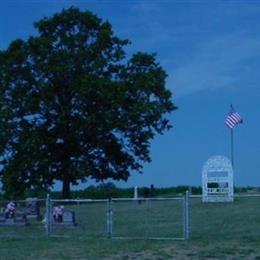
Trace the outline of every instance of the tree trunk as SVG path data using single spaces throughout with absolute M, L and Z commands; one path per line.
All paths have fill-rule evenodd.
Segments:
M 62 172 L 62 183 L 63 181 L 62 190 L 62 198 L 65 199 L 69 199 L 70 197 L 70 162 L 70 155 L 67 151 L 66 147 L 64 147 L 62 153 L 63 151 L 63 160 L 62 165 L 63 163 Z
M 65 176 L 63 180 L 62 193 L 62 198 L 65 199 L 69 199 L 70 197 L 70 182 L 68 178 L 68 177 Z

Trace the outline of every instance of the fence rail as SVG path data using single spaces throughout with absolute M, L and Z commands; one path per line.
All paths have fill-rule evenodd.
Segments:
M 186 239 L 182 230 L 185 229 L 183 218 L 185 215 L 185 210 L 183 202 L 185 197 L 179 197 L 177 198 L 171 198 L 163 199 L 165 198 L 120 199 L 111 199 L 112 219 L 111 226 L 113 224 L 111 237 L 116 238 L 135 238 L 158 239 Z
M 93 236 L 115 238 L 135 238 L 158 239 L 188 239 L 188 225 L 189 221 L 187 212 L 188 208 L 188 195 L 180 197 L 168 198 L 112 198 L 105 200 L 99 200 L 81 199 L 67 200 L 47 199 L 48 202 L 45 208 L 49 209 L 61 206 L 75 215 L 75 221 L 79 224 L 72 230 L 54 222 L 51 214 L 47 214 L 46 229 L 47 236 L 68 236 L 72 235 L 83 236 Z
M 260 235 L 260 194 L 234 194 L 234 202 L 230 203 L 202 203 L 202 195 L 190 195 L 187 191 L 184 196 L 169 198 L 113 198 L 104 200 L 81 199 L 65 200 L 51 199 L 48 195 L 46 199 L 40 199 L 34 200 L 34 209 L 32 213 L 28 205 L 28 200 L 22 200 L 16 201 L 17 219 L 14 221 L 5 218 L 3 210 L 8 201 L 0 201 L 0 208 L 2 208 L 2 214 L 0 217 L 0 238 L 15 237 L 23 238 L 26 237 L 89 237 L 121 239 L 165 239 L 178 240 L 197 239 L 204 237 L 211 239 L 240 239 L 247 236 L 251 239 L 259 239 Z M 63 222 L 55 221 L 53 215 L 54 207 L 63 206 L 66 212 L 63 216 Z M 26 214 L 27 222 L 23 223 L 21 217 Z

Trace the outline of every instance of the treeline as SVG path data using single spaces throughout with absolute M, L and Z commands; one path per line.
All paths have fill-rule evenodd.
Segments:
M 84 198 L 91 199 L 105 199 L 110 197 L 115 198 L 134 198 L 134 188 L 121 188 L 117 187 L 112 183 L 106 183 L 108 184 L 103 184 L 96 186 L 90 186 L 83 190 L 71 191 L 71 198 L 74 199 L 79 198 L 86 199 Z M 177 186 L 178 187 L 156 188 L 155 186 L 151 192 L 151 187 L 138 187 L 138 197 L 145 197 L 143 198 L 152 197 L 168 197 L 185 194 L 185 191 L 190 190 L 194 194 L 201 194 L 201 187 Z M 51 192 L 51 198 L 60 198 L 61 196 L 60 192 L 54 191 L 56 192 Z
M 71 191 L 71 199 L 97 199 L 118 198 L 134 198 L 134 187 L 128 188 L 122 188 L 116 187 L 116 185 L 112 183 L 107 183 L 105 184 L 101 184 L 96 186 L 92 185 L 82 190 Z M 153 190 L 151 192 L 151 187 L 138 187 L 138 197 L 144 197 L 142 198 L 153 197 L 170 197 L 183 195 L 187 190 L 193 195 L 202 195 L 202 188 L 199 186 L 187 186 L 183 185 L 185 186 L 180 186 L 160 188 L 153 186 Z M 60 191 L 41 191 L 27 192 L 24 197 L 15 198 L 18 199 L 24 199 L 28 197 L 32 197 L 45 198 L 49 192 L 51 198 L 56 199 L 61 199 L 62 195 Z M 260 193 L 260 188 L 256 187 L 235 187 L 234 193 Z M 14 199 L 6 194 L 0 194 L 0 199 Z
M 105 184 L 101 184 L 97 186 L 90 186 L 83 190 L 73 191 L 71 193 L 71 198 L 74 199 L 80 198 L 83 199 L 106 199 L 110 197 L 115 198 L 134 198 L 134 187 L 128 188 L 122 188 L 116 187 L 116 185 L 112 183 L 107 183 Z M 187 190 L 193 195 L 202 195 L 202 188 L 199 186 L 187 186 L 183 185 L 183 186 L 168 187 L 162 188 L 157 188 L 155 185 L 152 192 L 150 187 L 138 187 L 138 197 L 145 197 L 143 198 L 152 197 L 170 197 L 183 195 Z M 234 190 L 235 193 L 256 193 L 260 192 L 260 188 L 247 186 L 249 187 L 235 187 Z M 61 193 L 57 191 L 50 192 L 52 198 L 57 198 L 57 199 L 61 198 Z
M 78 199 L 76 198 L 85 199 L 97 199 L 118 198 L 134 198 L 134 187 L 128 188 L 122 188 L 116 187 L 115 183 L 110 183 L 101 184 L 96 186 L 92 185 L 84 189 L 80 190 L 72 190 L 70 196 L 71 199 Z M 138 187 L 138 197 L 148 198 L 149 197 L 170 197 L 174 196 L 183 195 L 188 189 L 191 193 L 196 195 L 201 193 L 201 187 L 197 187 L 181 186 L 162 188 L 157 188 L 155 185 L 151 190 L 151 187 L 147 187 L 143 186 L 144 187 Z M 31 197 L 46 198 L 47 194 L 50 194 L 50 197 L 54 199 L 61 199 L 63 194 L 59 191 L 53 191 L 39 190 L 37 191 L 27 191 L 23 197 L 15 197 L 8 195 L 10 194 L 4 193 L 0 194 L 0 199 L 25 199 Z

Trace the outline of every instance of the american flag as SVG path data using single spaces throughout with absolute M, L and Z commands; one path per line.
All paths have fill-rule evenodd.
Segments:
M 231 108 L 230 112 L 227 117 L 225 121 L 225 125 L 230 128 L 232 129 L 236 124 L 243 123 L 243 120 L 241 116 L 237 113 L 233 107 L 232 105 Z

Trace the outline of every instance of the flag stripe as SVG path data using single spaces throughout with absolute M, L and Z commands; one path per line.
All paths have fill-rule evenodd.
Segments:
M 234 110 L 232 106 L 231 109 L 231 110 L 229 114 L 226 118 L 225 123 L 226 126 L 230 128 L 233 128 L 236 124 L 243 123 L 242 117 L 235 111 Z
M 228 127 L 233 128 L 235 124 L 233 122 L 228 119 L 226 119 L 226 122 L 225 122 Z

